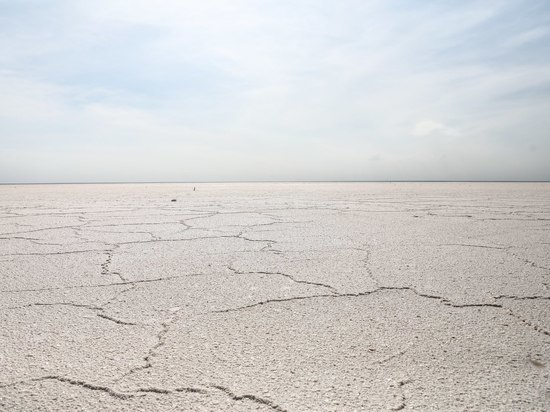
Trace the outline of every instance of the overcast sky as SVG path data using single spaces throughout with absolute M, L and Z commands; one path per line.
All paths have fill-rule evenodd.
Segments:
M 287 180 L 550 180 L 550 3 L 546 0 L 500 1 L 342 0 L 201 0 L 0 0 L 0 182 Z

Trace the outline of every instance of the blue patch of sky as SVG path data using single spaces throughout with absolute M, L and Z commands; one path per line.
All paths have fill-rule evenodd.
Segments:
M 502 69 L 513 66 L 546 62 L 550 62 L 550 32 L 531 40 L 527 40 L 523 43 L 513 44 L 514 38 L 522 35 L 531 30 L 548 28 L 549 21 L 550 2 L 528 2 L 516 3 L 500 9 L 486 20 L 464 31 L 460 36 L 456 36 L 448 42 L 444 42 L 435 54 L 438 62 L 447 66 L 473 64 Z
M 133 95 L 137 98 L 160 99 L 175 97 L 185 98 L 193 96 L 221 92 L 231 79 L 227 75 L 213 67 L 194 63 L 191 59 L 175 59 L 171 61 L 170 57 L 164 56 L 160 62 L 154 54 L 149 54 L 150 46 L 164 34 L 153 28 L 138 27 L 122 30 L 117 30 L 107 38 L 86 44 L 81 42 L 76 48 L 62 49 L 46 54 L 33 55 L 20 60 L 19 68 L 22 72 L 29 71 L 34 75 L 60 85 L 105 90 Z M 148 102 L 154 105 L 154 100 Z

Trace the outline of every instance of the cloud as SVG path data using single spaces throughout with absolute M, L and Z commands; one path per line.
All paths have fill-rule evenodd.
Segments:
M 543 158 L 550 155 L 548 135 L 550 102 L 544 87 L 550 83 L 550 53 L 545 26 L 550 10 L 544 1 L 533 1 L 528 8 L 520 1 L 457 2 L 347 1 L 214 1 L 210 2 L 131 0 L 0 2 L 0 93 L 0 143 L 5 153 L 17 154 L 18 161 L 0 168 L 0 181 L 78 179 L 138 180 L 241 179 L 363 179 L 452 178 L 477 170 L 477 177 L 506 175 L 510 152 L 522 158 L 514 174 L 550 179 L 550 170 Z M 110 167 L 108 176 L 96 167 L 112 154 L 124 168 Z M 450 175 L 448 165 L 466 160 L 480 163 Z M 537 146 L 537 152 L 522 149 Z
M 415 124 L 412 133 L 415 136 L 421 137 L 434 135 L 451 136 L 455 136 L 460 135 L 458 131 L 438 122 L 430 120 L 424 120 L 426 121 L 421 121 Z
M 550 31 L 547 27 L 535 27 L 535 28 L 527 30 L 518 34 L 507 40 L 506 46 L 511 47 L 520 47 L 532 42 L 543 39 L 549 37 Z

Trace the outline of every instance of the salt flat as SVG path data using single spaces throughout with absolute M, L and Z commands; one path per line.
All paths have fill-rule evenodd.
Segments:
M 0 186 L 0 410 L 19 411 L 99 410 L 156 411 L 301 411 L 454 410 L 550 411 L 550 184 L 538 183 L 245 183 L 241 184 L 176 184 Z

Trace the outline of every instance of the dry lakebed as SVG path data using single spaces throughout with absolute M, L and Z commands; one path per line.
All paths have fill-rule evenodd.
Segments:
M 0 185 L 0 411 L 526 411 L 550 411 L 550 183 L 374 183 L 239 183 L 59 185 Z

